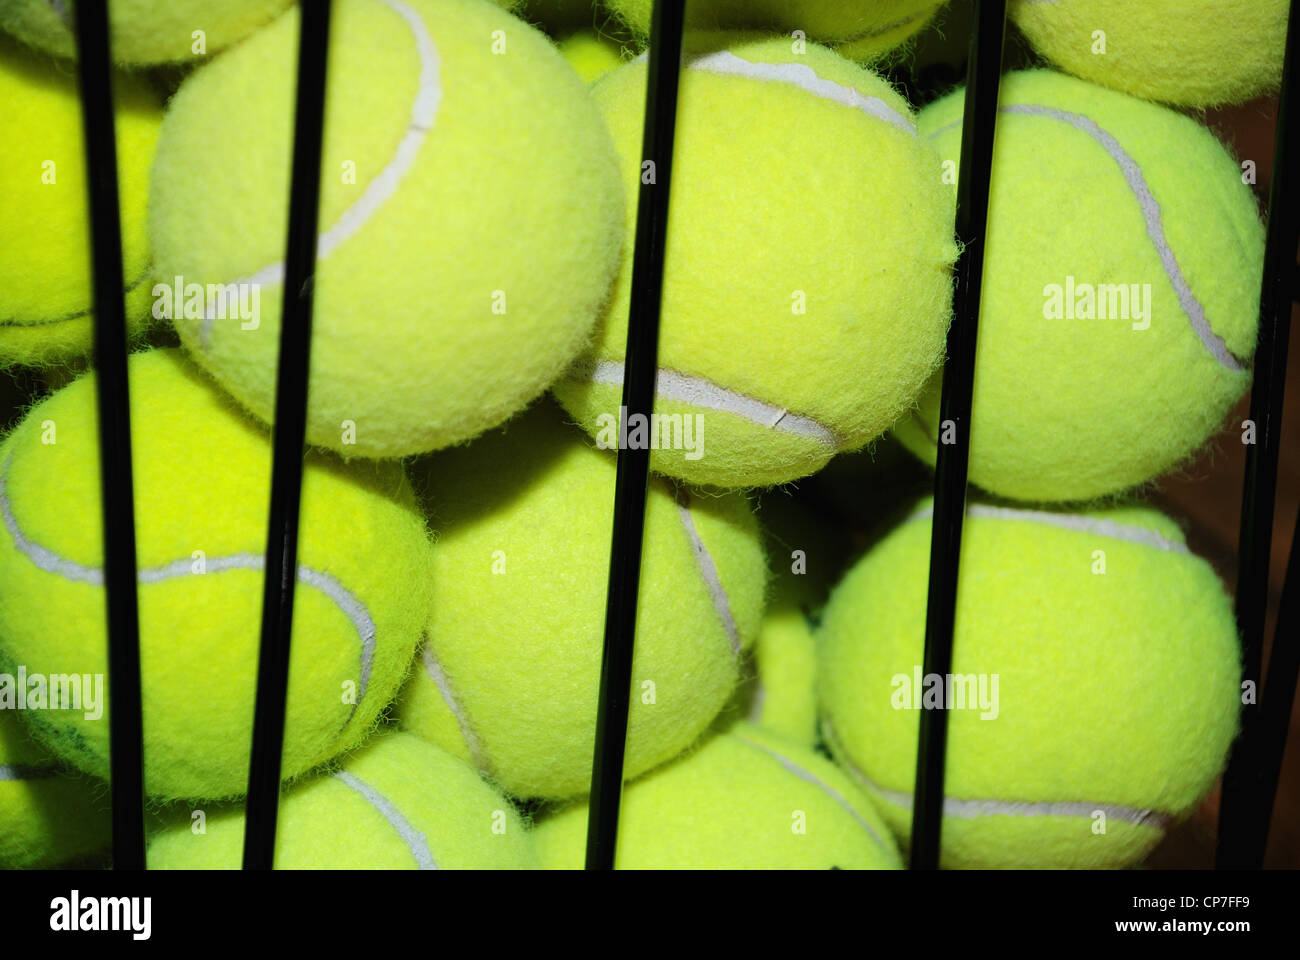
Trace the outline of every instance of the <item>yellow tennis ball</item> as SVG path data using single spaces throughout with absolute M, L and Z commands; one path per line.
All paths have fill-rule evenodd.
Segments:
M 709 29 L 768 29 L 789 33 L 799 30 L 809 39 L 834 45 L 841 54 L 862 61 L 875 60 L 894 50 L 925 27 L 946 0 L 781 0 L 687 0 L 686 23 L 689 27 Z M 644 37 L 650 31 L 652 0 L 607 0 L 607 5 L 636 33 Z
M 54 756 L 31 739 L 11 701 L 16 691 L 9 685 L 16 678 L 0 676 L 0 869 L 50 868 L 107 849 L 111 841 L 106 784 L 64 769 Z
M 819 637 L 819 695 L 826 743 L 873 797 L 899 838 L 910 836 L 920 709 L 949 706 L 941 864 L 952 867 L 1118 867 L 1137 862 L 1155 846 L 1169 825 L 1193 811 L 1215 783 L 1237 729 L 1240 656 L 1231 603 L 1210 564 L 1190 553 L 1176 523 L 1148 508 L 1123 506 L 1077 514 L 974 504 L 966 511 L 951 676 L 922 676 L 932 512 L 927 503 L 887 535 L 845 576 L 825 610 Z
M 89 354 L 92 346 L 92 288 L 86 166 L 78 83 L 74 73 L 0 36 L 0 191 L 5 197 L 4 214 L 0 219 L 0 369 L 16 365 L 46 366 Z M 150 165 L 163 115 L 159 99 L 141 79 L 119 74 L 113 78 L 126 314 L 130 332 L 139 332 L 148 316 L 150 255 L 145 217 Z
M 547 403 L 470 445 L 432 457 L 418 469 L 435 537 L 432 580 L 433 600 L 425 646 L 398 705 L 402 725 L 474 764 L 512 795 L 563 798 L 587 791 L 590 781 L 606 611 L 616 462 L 612 454 L 595 449 Z M 706 729 L 736 688 L 742 652 L 752 644 L 762 610 L 766 572 L 758 531 L 747 501 L 739 495 L 698 495 L 656 479 L 649 483 L 625 772 L 632 777 L 679 754 Z
M 799 55 L 784 40 L 744 43 L 689 56 L 681 82 L 669 221 L 655 412 L 693 425 L 697 442 L 691 450 L 660 437 L 650 459 L 653 470 L 696 483 L 734 488 L 773 485 L 818 471 L 836 452 L 864 446 L 910 407 L 942 355 L 952 295 L 951 266 L 956 256 L 951 215 L 937 155 L 917 136 L 908 103 L 881 77 L 820 46 Z M 594 345 L 552 389 L 578 424 L 597 437 L 620 408 L 634 243 L 630 225 L 621 273 Z M 592 88 L 622 154 L 624 183 L 634 206 L 643 177 L 654 174 L 641 157 L 647 63 L 641 59 L 606 76 Z M 712 38 L 693 34 L 692 43 L 706 49 Z
M 278 869 L 528 869 L 537 866 L 532 838 L 509 801 L 483 782 L 468 765 L 412 735 L 386 732 L 372 739 L 338 768 L 296 785 L 282 797 L 279 808 L 274 865 Z M 246 820 L 242 806 L 216 810 L 200 819 L 171 825 L 150 838 L 147 857 L 149 869 L 240 869 Z
M 724 733 L 715 734 L 689 753 L 627 785 L 620 810 L 616 869 L 895 869 L 901 866 L 897 847 L 885 823 L 862 792 L 833 763 L 795 742 L 748 724 L 737 724 Z M 535 832 L 543 869 L 578 869 L 584 865 L 588 812 L 584 801 L 543 818 Z
M 236 796 L 246 790 L 256 684 L 270 485 L 271 446 L 266 430 L 246 418 L 178 350 L 134 354 L 129 363 L 137 549 L 146 792 L 159 798 Z M 424 526 L 399 464 L 344 464 L 331 456 L 311 454 L 305 468 L 283 766 L 284 777 L 295 776 L 361 741 L 392 698 L 408 669 L 428 614 L 428 548 Z M 57 686 L 80 693 L 74 708 L 30 709 L 24 715 L 34 735 L 62 760 L 103 778 L 108 775 L 109 736 L 101 500 L 94 373 L 90 373 L 33 407 L 0 449 L 0 666 L 44 678 L 52 698 L 56 677 L 73 678 Z
M 584 85 L 541 32 L 483 0 L 339 0 L 334 9 L 326 115 L 310 385 L 308 441 L 354 456 L 396 457 L 452 445 L 498 424 L 540 394 L 587 342 L 617 265 L 624 211 L 613 146 Z M 297 8 L 190 75 L 170 103 L 155 162 L 150 221 L 161 287 L 175 288 L 169 308 L 182 342 L 204 368 L 261 420 L 272 417 L 282 298 L 298 24 Z M 233 295 L 218 299 L 206 286 L 227 283 Z M 239 136 L 213 136 L 239 117 Z
M 281 12 L 292 0 L 118 0 L 108 3 L 111 55 L 116 62 L 137 65 L 160 64 L 204 56 L 234 43 Z M 76 57 L 74 28 L 77 0 L 8 0 L 0 6 L 0 27 L 34 46 L 65 57 Z
M 584 81 L 591 83 L 623 64 L 624 60 L 621 44 L 592 30 L 580 30 L 558 41 L 557 46 L 562 55 Z
M 1201 108 L 1228 103 L 1239 103 L 1278 88 L 1282 75 L 1289 0 L 1114 0 L 1012 0 L 1008 13 L 1038 52 L 1066 72 L 1137 96 L 1181 106 Z
M 1144 484 L 1187 459 L 1215 433 L 1249 385 L 1265 239 L 1255 199 L 1235 160 L 1207 128 L 1186 115 L 1052 71 L 1026 71 L 1003 78 L 992 179 L 970 442 L 970 482 L 998 495 L 1029 501 L 1086 500 Z M 913 414 L 900 421 L 895 434 L 914 453 L 933 464 L 937 441 L 949 442 L 959 425 L 939 422 L 941 378 L 936 375 Z M 924 109 L 918 126 L 944 157 L 954 183 L 961 150 L 962 90 Z

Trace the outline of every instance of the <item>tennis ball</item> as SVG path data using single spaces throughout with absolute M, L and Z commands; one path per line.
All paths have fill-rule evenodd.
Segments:
M 111 55 L 117 63 L 144 65 L 181 61 L 206 55 L 231 44 L 270 20 L 290 4 L 290 0 L 165 0 L 115 0 L 108 4 Z M 76 57 L 74 26 L 76 0 L 8 0 L 0 6 L 0 27 L 35 47 L 66 57 Z
M 909 837 L 920 708 L 950 705 L 941 860 L 949 867 L 1118 867 L 1139 861 L 1172 823 L 1192 811 L 1215 783 L 1237 729 L 1239 656 L 1232 606 L 1210 564 L 1190 554 L 1178 525 L 1152 509 L 1126 506 L 1075 514 L 973 503 L 968 509 L 963 534 L 952 673 L 947 680 L 922 678 L 932 511 L 927 503 L 887 535 L 844 577 L 825 610 L 819 637 L 819 693 L 825 741 L 869 792 L 900 839 Z
M 955 243 L 937 155 L 916 136 L 909 107 L 886 80 L 816 45 L 797 56 L 783 40 L 745 43 L 689 58 L 681 81 L 659 349 L 657 414 L 685 417 L 695 430 L 696 450 L 657 448 L 651 455 L 652 470 L 692 482 L 729 487 L 772 486 L 820 469 L 838 451 L 862 447 L 909 408 L 941 357 L 950 309 Z M 552 389 L 579 425 L 598 437 L 620 408 L 634 240 L 630 219 L 622 270 L 595 344 Z M 641 145 L 647 65 L 642 59 L 605 76 L 593 89 L 623 157 L 623 178 L 634 205 L 642 175 Z
M 552 404 L 539 406 L 469 446 L 430 457 L 418 474 L 437 541 L 433 554 L 433 601 L 425 645 L 397 707 L 402 725 L 472 763 L 509 793 L 523 797 L 563 798 L 587 791 L 590 781 L 606 611 L 616 460 L 565 424 Z M 655 478 L 649 483 L 625 772 L 630 778 L 680 753 L 707 728 L 737 686 L 741 653 L 752 644 L 762 610 L 766 571 L 756 523 L 744 497 L 697 495 Z
M 272 451 L 266 430 L 248 420 L 175 349 L 133 355 L 129 360 L 137 550 L 146 792 L 161 799 L 231 797 L 246 790 L 259 645 Z M 295 776 L 361 741 L 403 681 L 428 613 L 428 543 L 421 518 L 399 464 L 345 466 L 332 456 L 311 454 L 305 465 L 283 767 L 285 778 Z M 99 461 L 94 373 L 89 373 L 35 406 L 0 448 L 0 668 L 40 677 L 81 694 L 78 708 L 31 709 L 24 715 L 36 738 L 67 763 L 103 778 L 108 775 L 110 701 L 104 699 L 107 665 Z
M 557 47 L 565 59 L 585 82 L 591 83 L 623 64 L 622 47 L 615 41 L 592 30 L 581 30 L 558 41 Z
M 358 753 L 344 759 L 341 769 L 299 783 L 280 800 L 274 864 L 277 869 L 523 869 L 537 866 L 533 842 L 513 806 L 464 763 L 412 735 L 388 732 L 372 739 Z M 246 820 L 242 807 L 220 809 L 202 817 L 170 826 L 151 837 L 147 855 L 149 869 L 240 869 Z
M 945 0 L 831 0 L 687 0 L 686 23 L 689 27 L 709 29 L 770 29 L 788 33 L 799 30 L 813 40 L 835 45 L 841 54 L 863 61 L 874 60 L 897 48 L 927 25 Z M 644 37 L 650 32 L 652 0 L 607 0 L 607 5 L 636 33 Z
M 1188 458 L 1217 430 L 1250 383 L 1249 362 L 1255 346 L 1264 235 L 1255 200 L 1236 163 L 1210 131 L 1186 115 L 1049 70 L 1008 74 L 1003 81 L 992 181 L 972 418 L 970 480 L 992 493 L 1021 500 L 1081 500 L 1107 495 L 1147 482 Z M 941 378 L 936 375 L 913 414 L 900 421 L 895 434 L 911 451 L 933 464 L 937 439 L 949 439 L 955 426 L 939 424 Z M 955 170 L 960 155 L 962 91 L 923 110 L 919 126 Z
M 0 220 L 0 370 L 14 365 L 47 366 L 86 355 L 92 348 L 92 298 L 86 168 L 80 103 L 76 75 L 0 36 L 0 151 L 0 190 L 5 196 L 5 214 Z M 126 312 L 130 332 L 138 333 L 148 315 L 150 257 L 145 218 L 149 168 L 163 115 L 158 98 L 139 78 L 114 76 L 116 139 Z
M 1289 0 L 1145 0 L 1140 4 L 1122 0 L 1012 0 L 1008 12 L 1037 52 L 1068 73 L 1141 97 L 1177 105 L 1200 108 L 1244 101 L 1278 88 L 1282 75 Z
M 618 261 L 624 212 L 613 146 L 585 87 L 541 32 L 482 0 L 342 0 L 334 5 L 325 129 L 318 266 L 315 276 L 308 440 L 351 456 L 397 457 L 457 443 L 499 423 L 540 394 L 588 340 Z M 150 221 L 161 285 L 184 286 L 169 308 L 182 342 L 203 367 L 261 420 L 273 416 L 293 124 L 298 13 L 296 7 L 262 31 L 190 74 L 170 103 L 155 162 Z M 198 285 L 225 284 L 240 295 L 218 298 Z M 239 137 L 212 136 L 239 116 Z
M 860 790 L 831 762 L 794 741 L 743 723 L 708 739 L 692 752 L 624 787 L 615 866 L 624 869 L 896 869 L 901 865 L 897 847 L 883 820 Z M 534 831 L 544 869 L 576 869 L 584 866 L 588 805 L 584 801 L 545 817 Z
M 102 784 L 63 769 L 54 757 L 31 739 L 11 704 L 5 704 L 4 680 L 0 678 L 0 869 L 49 868 L 107 848 L 111 841 L 107 802 L 99 802 L 108 789 Z

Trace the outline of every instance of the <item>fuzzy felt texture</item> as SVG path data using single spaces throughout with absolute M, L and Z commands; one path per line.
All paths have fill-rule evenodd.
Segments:
M 0 869 L 35 869 L 55 867 L 71 859 L 107 848 L 111 840 L 106 784 L 63 768 L 54 756 L 31 739 L 16 711 L 0 709 Z
M 616 41 L 591 30 L 580 30 L 558 41 L 557 47 L 566 60 L 584 81 L 590 84 L 624 63 L 623 47 Z
M 109 6 L 111 54 L 115 62 L 132 65 L 147 65 L 192 60 L 201 55 L 194 52 L 194 31 L 204 31 L 205 53 L 212 53 L 233 43 L 278 15 L 292 0 L 115 0 Z M 76 57 L 75 40 L 71 25 L 75 17 L 76 0 L 54 3 L 49 0 L 8 0 L 0 5 L 0 27 L 32 45 L 64 57 Z
M 1289 0 L 1079 0 L 1012 0 L 1007 11 L 1038 53 L 1066 72 L 1137 96 L 1181 106 L 1200 108 L 1245 101 L 1279 88 L 1282 74 Z M 1104 32 L 1104 53 L 1100 51 L 1098 31 Z
M 623 792 L 615 867 L 622 869 L 897 869 L 902 865 L 893 837 L 869 799 L 833 763 L 796 742 L 743 722 L 702 742 L 697 749 L 629 784 Z M 534 830 L 543 869 L 580 869 L 584 863 L 588 808 L 584 801 L 546 816 Z
M 280 869 L 526 869 L 536 867 L 535 844 L 510 802 L 482 780 L 468 765 L 411 734 L 384 733 L 367 742 L 357 753 L 344 759 L 340 771 L 328 770 L 293 787 L 280 801 L 274 867 Z M 207 812 L 205 833 L 195 834 L 188 815 L 151 837 L 148 850 L 149 869 L 240 869 L 246 820 L 241 806 Z
M 344 237 L 319 259 L 315 285 L 308 440 L 351 456 L 394 457 L 450 446 L 498 424 L 540 394 L 587 342 L 617 265 L 624 218 L 615 151 L 585 86 L 541 32 L 483 0 L 339 0 L 333 14 L 320 217 L 321 236 Z M 269 27 L 190 74 L 171 102 L 159 145 L 149 212 L 159 278 L 206 284 L 246 279 L 284 259 L 299 18 L 296 6 Z M 175 320 L 183 344 L 237 398 L 263 420 L 272 416 L 283 285 L 273 278 L 261 284 L 260 327 L 250 331 L 238 317 L 204 322 L 196 314 Z M 238 117 L 239 136 L 213 136 Z M 390 195 L 381 188 L 399 170 Z
M 875 60 L 894 50 L 926 26 L 946 0 L 776 0 L 687 0 L 686 26 L 704 29 L 762 29 L 789 33 L 795 30 L 803 31 L 809 39 L 836 45 L 840 54 L 864 61 Z M 638 35 L 648 35 L 651 21 L 652 0 L 607 0 L 606 5 Z
M 882 78 L 819 46 L 795 56 L 786 40 L 740 43 L 718 52 L 715 37 L 697 34 L 681 81 L 658 361 L 661 372 L 766 408 L 753 417 L 660 389 L 657 413 L 700 415 L 703 426 L 703 456 L 692 460 L 677 448 L 652 452 L 651 469 L 693 482 L 733 488 L 773 485 L 819 470 L 836 451 L 862 447 L 909 408 L 941 357 L 951 304 L 951 267 L 957 252 L 937 155 L 907 127 L 910 107 Z M 622 361 L 631 293 L 634 218 L 630 220 L 622 270 L 594 348 L 552 390 L 577 422 L 595 435 L 601 415 L 618 412 L 622 376 L 597 380 L 587 372 L 592 363 Z M 620 148 L 630 206 L 637 205 L 647 64 L 642 60 L 610 73 L 592 88 Z M 748 63 L 783 80 L 720 73 L 703 66 L 722 57 L 726 68 Z M 872 106 L 896 122 L 824 95 L 827 89 Z M 821 86 L 821 95 L 790 81 L 797 78 Z M 817 435 L 791 430 L 795 422 L 811 426 Z
M 0 35 L 0 188 L 6 208 L 0 220 L 0 369 L 15 365 L 46 366 L 86 355 L 92 346 L 90 242 L 82 121 L 76 75 L 67 68 Z M 149 169 L 162 120 L 161 102 L 147 84 L 128 76 L 114 77 L 117 161 L 127 319 L 131 334 L 141 331 L 150 312 L 149 247 L 146 224 Z
M 1132 542 L 1106 530 L 1065 529 L 1036 518 L 967 514 L 963 537 L 952 673 L 970 675 L 998 676 L 997 717 L 971 707 L 949 710 L 945 798 L 966 804 L 966 815 L 944 817 L 942 862 L 949 867 L 1118 867 L 1139 861 L 1160 839 L 1159 817 L 1173 820 L 1192 811 L 1215 783 L 1237 729 L 1239 652 L 1231 603 L 1210 564 L 1186 552 L 1182 534 L 1174 522 L 1147 507 L 1117 507 L 1085 514 L 1047 515 L 1068 523 L 1115 523 L 1126 537 L 1157 533 L 1173 550 Z M 859 773 L 904 843 L 910 828 L 920 711 L 898 699 L 921 668 L 926 617 L 931 521 L 923 511 L 896 527 L 847 574 L 826 608 L 819 637 L 819 699 L 827 742 L 846 767 Z M 986 800 L 998 804 L 1075 803 L 1087 806 L 1073 815 L 1023 815 L 1002 807 L 972 817 L 969 806 Z M 1104 833 L 1094 833 L 1093 809 L 1116 806 L 1153 812 L 1158 819 L 1134 823 L 1110 814 Z M 1098 552 L 1104 552 L 1104 573 L 1097 573 Z
M 235 797 L 246 790 L 260 630 L 271 456 L 268 432 L 247 418 L 178 350 L 134 354 L 129 364 L 140 615 L 146 792 L 161 799 Z M 345 464 L 330 455 L 311 455 L 305 470 L 283 772 L 288 779 L 361 741 L 403 681 L 428 614 L 429 552 L 425 529 L 402 469 L 396 464 Z M 89 373 L 37 405 L 0 448 L 0 668 L 11 673 L 22 664 L 30 674 L 106 674 L 106 637 L 102 563 L 100 482 L 94 375 Z M 75 710 L 30 710 L 25 717 L 37 738 L 68 763 L 104 778 L 108 773 L 110 702 L 97 720 Z
M 604 631 L 616 459 L 611 452 L 596 449 L 547 402 L 465 448 L 445 452 L 420 465 L 416 486 L 426 488 L 431 527 L 435 532 L 432 611 L 426 648 L 399 702 L 399 716 L 404 726 L 473 763 L 510 793 L 525 797 L 569 797 L 589 789 Z M 691 495 L 656 479 L 651 482 L 646 521 L 625 774 L 632 777 L 680 753 L 703 732 L 731 695 L 738 681 L 740 651 L 751 646 L 761 617 L 767 573 L 756 522 L 744 497 Z M 713 569 L 722 597 L 711 591 L 701 564 Z M 696 555 L 692 529 L 708 557 Z
M 1249 360 L 1254 351 L 1265 235 L 1254 196 L 1241 179 L 1241 169 L 1211 132 L 1189 116 L 1052 71 L 1011 73 L 1003 81 L 993 175 L 975 381 L 970 461 L 970 481 L 998 495 L 1024 500 L 1082 500 L 1111 494 L 1151 480 L 1188 458 L 1214 434 L 1249 384 Z M 1070 277 L 1078 285 L 1150 285 L 1149 327 L 1130 310 L 1130 318 L 1044 318 L 1049 284 L 1065 289 Z M 955 170 L 959 160 L 963 93 L 959 91 L 923 110 L 919 125 Z M 918 413 L 901 421 L 895 435 L 926 462 L 934 462 L 941 380 L 938 375 L 922 396 Z M 1226 366 L 1198 335 L 1169 269 L 1171 263 L 1216 337 L 1237 362 L 1237 370 Z M 1146 185 L 1169 256 L 1164 260 L 1152 236 L 1150 212 L 1130 183 L 1137 176 Z M 1109 144 L 1059 117 L 1013 111 L 1040 107 L 1067 113 L 1113 137 Z M 1116 160 L 1115 149 L 1131 158 L 1130 177 Z

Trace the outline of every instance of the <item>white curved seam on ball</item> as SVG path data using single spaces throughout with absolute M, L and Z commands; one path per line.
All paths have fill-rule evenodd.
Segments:
M 1051 802 L 1044 801 L 968 800 L 944 796 L 943 816 L 970 820 L 993 816 L 1024 818 L 1052 817 L 1069 818 L 1091 818 L 1100 810 L 1108 820 L 1117 820 L 1139 826 L 1145 825 L 1163 831 L 1172 823 L 1173 817 L 1163 812 L 1110 803 L 1092 803 L 1080 801 Z M 842 747 L 829 720 L 824 720 L 823 729 L 827 742 L 852 776 L 865 787 L 891 804 L 910 810 L 913 805 L 913 795 L 904 791 L 897 791 L 884 788 L 869 777 Z
M 752 741 L 740 734 L 733 734 L 740 742 L 774 759 L 788 772 L 802 780 L 818 788 L 849 814 L 870 837 L 878 848 L 885 849 L 885 845 L 877 832 L 871 825 L 852 805 L 842 794 L 813 773 L 789 758 L 759 743 Z
M 47 4 L 51 10 L 62 22 L 65 28 L 71 31 L 73 27 L 67 6 L 64 0 L 47 0 Z
M 679 518 L 689 540 L 698 570 L 708 592 L 713 606 L 727 634 L 733 658 L 739 657 L 742 649 L 741 639 L 728 597 L 711 554 L 701 538 L 688 505 L 684 503 L 678 503 Z
M 853 87 L 822 78 L 808 64 L 777 62 L 752 62 L 727 51 L 719 51 L 697 57 L 689 62 L 688 67 L 719 75 L 737 76 L 760 81 L 781 83 L 797 87 L 816 97 L 850 107 L 891 125 L 912 136 L 917 136 L 917 128 L 912 120 L 891 107 L 880 98 L 864 94 Z
M 404 19 L 411 30 L 420 64 L 417 93 L 411 107 L 411 119 L 402 138 L 388 163 L 366 186 L 361 196 L 343 212 L 332 226 L 318 237 L 317 262 L 321 262 L 358 231 L 395 193 L 401 181 L 411 169 L 428 134 L 433 128 L 442 97 L 439 53 L 420 15 L 401 0 L 378 0 Z M 228 285 L 226 289 L 243 285 L 271 286 L 283 284 L 285 266 L 282 259 Z M 204 350 L 209 349 L 211 333 L 219 300 L 215 297 L 206 303 L 200 330 L 200 341 Z
M 1190 550 L 1185 544 L 1169 539 L 1158 532 L 1141 526 L 1120 523 L 1113 520 L 1077 514 L 1015 508 L 983 504 L 969 504 L 966 511 L 967 516 L 1001 520 L 1038 523 L 1080 533 L 1085 533 L 1127 542 L 1168 552 L 1190 555 Z M 909 520 L 933 518 L 933 505 L 927 505 L 916 510 Z
M 307 586 L 314 587 L 330 599 L 353 626 L 361 643 L 358 698 L 352 707 L 353 714 L 366 695 L 373 661 L 377 627 L 365 604 L 332 575 L 300 565 L 297 569 L 297 580 Z M 0 469 L 0 514 L 17 550 L 28 558 L 37 568 L 72 582 L 79 582 L 98 587 L 105 585 L 102 568 L 84 565 L 60 556 L 53 551 L 26 538 L 14 514 L 6 489 L 12 458 L 12 452 Z M 234 570 L 265 571 L 265 558 L 263 554 L 244 553 L 205 559 L 205 574 L 192 573 L 192 558 L 182 558 L 162 566 L 137 569 L 137 582 L 141 584 L 157 583 L 189 576 L 202 576 Z
M 1066 123 L 1095 140 L 1118 165 L 1125 180 L 1141 209 L 1149 237 L 1192 329 L 1207 351 L 1224 368 L 1236 372 L 1246 371 L 1246 364 L 1229 351 L 1224 339 L 1213 331 L 1203 306 L 1190 288 L 1165 233 L 1161 210 L 1140 167 L 1115 136 L 1085 115 L 1034 104 L 1015 104 L 999 107 L 999 113 L 1046 117 Z M 961 121 L 955 121 L 936 130 L 926 137 L 931 140 L 954 128 L 961 126 Z
M 347 771 L 340 771 L 333 776 L 358 793 L 385 818 L 405 843 L 415 859 L 419 870 L 437 870 L 439 867 L 429 847 L 426 835 L 407 820 L 398 808 L 375 788 Z
M 858 35 L 842 39 L 827 41 L 835 47 L 850 45 L 877 38 L 903 27 L 914 24 L 933 15 L 935 10 L 922 10 L 910 17 L 907 17 L 883 26 L 871 28 Z
M 839 448 L 839 438 L 815 419 L 734 391 L 702 378 L 659 367 L 656 376 L 656 397 L 734 415 L 762 427 L 817 441 L 833 449 Z M 621 361 L 601 359 L 592 363 L 580 364 L 571 370 L 569 377 L 594 383 L 622 386 L 625 366 Z
M 475 767 L 483 774 L 490 777 L 492 773 L 488 766 L 481 744 L 471 724 L 467 715 L 454 694 L 450 681 L 431 649 L 431 643 L 427 638 L 422 647 L 421 658 L 426 673 L 436 686 L 444 702 L 455 719 Z
M 0 781 L 7 782 L 17 782 L 52 778 L 59 774 L 59 767 L 34 767 L 19 765 L 10 765 L 0 764 Z

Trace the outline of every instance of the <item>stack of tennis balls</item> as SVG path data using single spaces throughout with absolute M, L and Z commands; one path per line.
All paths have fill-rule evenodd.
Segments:
M 1190 458 L 1215 432 L 1249 385 L 1249 365 L 1256 339 L 1265 235 L 1255 200 L 1236 162 L 1210 131 L 1188 115 L 1052 71 L 1024 71 L 1003 77 L 993 169 L 971 430 L 970 481 L 995 495 L 1030 501 L 1088 500 L 1142 485 Z M 964 89 L 923 109 L 918 123 L 923 134 L 954 167 L 959 161 Z M 913 414 L 898 423 L 896 436 L 929 463 L 944 429 L 939 426 L 940 377 L 936 376 Z
M 336 0 L 331 31 L 307 439 L 350 457 L 400 457 L 456 444 L 500 423 L 538 396 L 588 341 L 618 262 L 625 213 L 614 148 L 584 85 L 542 33 L 485 0 Z M 192 72 L 169 104 L 153 171 L 150 219 L 158 278 L 201 284 L 240 284 L 260 290 L 260 319 L 233 315 L 212 297 L 205 308 L 171 311 L 186 350 L 239 401 L 264 421 L 273 414 L 286 230 L 299 13 L 296 5 L 271 24 Z M 238 116 L 239 137 L 213 137 Z
M 5 214 L 0 220 L 0 369 L 20 365 L 44 368 L 86 356 L 92 345 L 92 301 L 85 160 L 78 86 L 74 72 L 0 35 L 0 191 L 5 197 Z M 144 81 L 125 75 L 115 77 L 118 174 L 127 321 L 133 335 L 143 329 L 149 313 L 149 242 L 146 229 L 148 174 L 163 116 L 159 99 Z
M 1242 102 L 1278 88 L 1281 80 L 1290 0 L 1111 0 L 1012 0 L 1008 13 L 1036 50 L 1060 70 L 1140 97 L 1186 107 L 1201 108 Z
M 111 55 L 117 63 L 139 66 L 185 61 L 204 53 L 213 53 L 236 42 L 289 7 L 289 0 L 114 0 L 108 4 Z M 74 57 L 76 44 L 74 28 L 78 0 L 8 0 L 0 6 L 0 28 L 39 48 L 64 57 Z
M 909 838 L 921 703 L 949 706 L 941 864 L 952 867 L 1121 867 L 1138 861 L 1209 792 L 1224 764 L 1237 727 L 1239 651 L 1231 603 L 1211 566 L 1189 552 L 1179 526 L 1149 507 L 1115 507 L 1072 513 L 978 503 L 968 508 L 963 535 L 953 653 L 953 697 L 921 699 L 939 689 L 922 678 L 932 510 L 924 503 L 857 563 L 836 589 L 825 611 L 819 639 L 819 695 L 825 738 L 839 760 L 877 801 L 887 821 L 905 844 Z
M 107 804 L 100 801 L 107 787 L 89 778 L 64 769 L 52 755 L 31 739 L 13 705 L 0 698 L 0 787 L 0 869 L 20 869 L 57 865 L 105 850 L 110 842 Z
M 276 869 L 529 869 L 537 866 L 533 840 L 513 806 L 464 763 L 410 734 L 390 733 L 375 736 L 359 751 L 343 760 L 341 768 L 297 785 L 285 794 L 279 805 L 274 865 Z M 148 852 L 149 869 L 237 869 L 241 866 L 246 822 L 242 806 L 215 810 L 197 825 L 191 821 L 174 824 L 150 837 Z
M 616 460 L 610 452 L 593 448 L 552 403 L 544 403 L 468 446 L 442 452 L 417 465 L 417 489 L 423 490 L 436 540 L 431 577 L 433 598 L 426 643 L 396 711 L 402 726 L 470 762 L 515 797 L 562 798 L 585 793 L 590 784 L 607 598 Z M 704 496 L 655 478 L 649 483 L 625 774 L 633 777 L 679 754 L 705 731 L 736 689 L 743 652 L 753 644 L 762 612 L 766 571 L 757 525 L 745 498 L 737 494 Z
M 246 791 L 260 631 L 272 452 L 267 431 L 247 418 L 176 349 L 134 354 L 129 362 L 144 727 L 145 791 L 159 799 L 236 797 Z M 331 455 L 311 454 L 305 465 L 282 775 L 293 778 L 363 740 L 393 697 L 409 668 L 428 615 L 429 552 L 424 524 L 399 463 L 343 463 Z M 0 672 L 101 678 L 107 673 L 101 501 L 95 374 L 89 373 L 36 405 L 0 448 Z M 35 738 L 67 764 L 103 778 L 109 774 L 109 696 L 100 717 L 75 709 L 27 710 L 22 717 Z
M 816 472 L 838 451 L 863 447 L 910 407 L 941 358 L 950 310 L 956 245 L 938 156 L 917 134 L 909 105 L 883 78 L 815 44 L 797 55 L 785 40 L 735 43 L 728 35 L 694 34 L 681 80 L 662 309 L 656 414 L 685 418 L 702 433 L 704 456 L 670 448 L 652 451 L 651 469 L 689 482 L 730 488 L 774 485 Z M 552 389 L 579 426 L 598 436 L 604 414 L 619 410 L 631 289 L 634 219 L 630 217 L 621 273 L 593 346 Z M 647 66 L 643 58 L 606 75 L 592 89 L 621 153 L 623 183 L 634 207 L 640 187 Z
M 768 29 L 788 34 L 800 30 L 808 39 L 833 45 L 843 55 L 865 62 L 877 61 L 896 51 L 930 23 L 946 0 L 759 0 L 687 0 L 686 23 L 688 27 L 714 29 Z M 638 35 L 645 37 L 649 35 L 653 0 L 606 0 L 607 5 Z
M 703 741 L 695 750 L 629 784 L 623 792 L 615 866 L 622 869 L 898 869 L 901 863 L 897 847 L 883 819 L 845 773 L 824 757 L 791 740 L 742 722 Z M 543 816 L 535 833 L 542 864 L 545 869 L 577 869 L 584 865 L 588 815 L 588 804 L 582 801 Z

